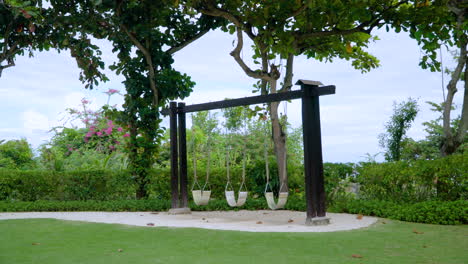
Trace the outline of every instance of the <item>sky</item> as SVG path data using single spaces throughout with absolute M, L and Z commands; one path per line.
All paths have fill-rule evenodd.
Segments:
M 323 63 L 301 56 L 295 58 L 293 83 L 300 79 L 321 81 L 324 85 L 336 85 L 336 94 L 320 97 L 320 106 L 323 156 L 325 162 L 356 162 L 365 160 L 368 155 L 376 156 L 378 161 L 383 159 L 382 150 L 378 144 L 378 135 L 384 132 L 384 126 L 391 116 L 394 102 L 400 102 L 411 97 L 417 99 L 421 110 L 407 135 L 417 140 L 425 137 L 423 122 L 435 119 L 438 115 L 431 111 L 426 101 L 442 102 L 441 73 L 434 73 L 420 68 L 418 64 L 423 53 L 415 41 L 409 38 L 407 34 L 381 31 L 376 31 L 380 39 L 369 46 L 369 51 L 380 60 L 381 66 L 365 74 L 352 68 L 351 63 L 343 60 L 335 60 L 331 63 Z M 75 62 L 68 52 L 49 51 L 35 54 L 32 58 L 26 56 L 17 58 L 16 66 L 5 70 L 0 80 L 0 139 L 15 139 L 26 138 L 34 149 L 46 142 L 53 136 L 52 127 L 78 125 L 80 123 L 70 121 L 66 112 L 66 108 L 78 108 L 83 97 L 91 101 L 91 108 L 97 109 L 106 103 L 107 95 L 103 93 L 109 89 L 116 89 L 125 92 L 122 76 L 118 76 L 109 70 L 105 70 L 110 82 L 103 83 L 93 90 L 87 90 L 78 79 L 79 70 Z M 183 100 L 188 104 L 222 100 L 226 98 L 234 98 L 252 96 L 252 85 L 257 81 L 245 75 L 229 54 L 233 47 L 234 36 L 220 31 L 211 31 L 202 38 L 175 54 L 174 68 L 187 74 L 197 83 L 192 94 Z M 301 104 L 299 99 L 288 104 L 286 109 L 292 127 L 299 127 L 301 123 Z M 109 66 L 116 57 L 112 52 L 109 44 L 104 41 L 95 41 L 102 47 L 104 59 Z M 242 55 L 254 67 L 249 59 L 251 55 L 249 43 L 245 43 Z M 111 98 L 110 104 L 121 105 L 124 97 L 117 95 Z M 446 66 L 450 66 L 450 55 L 444 51 L 443 55 Z M 461 107 L 462 96 L 458 93 L 455 97 L 455 103 Z M 448 75 L 444 81 L 448 83 Z M 168 119 L 162 123 L 167 125 Z

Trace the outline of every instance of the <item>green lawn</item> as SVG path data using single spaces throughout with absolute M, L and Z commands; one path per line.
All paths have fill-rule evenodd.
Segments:
M 183 263 L 187 264 L 200 263 L 215 263 L 219 264 L 230 263 L 240 264 L 255 263 L 394 263 L 468 263 L 468 226 L 444 226 L 408 223 L 386 220 L 366 229 L 351 231 L 324 233 L 258 233 L 187 229 L 144 227 L 64 221 L 49 219 L 29 219 L 25 220 L 0 220 L 0 264 L 17 264 L 28 263 L 53 264 L 82 263 L 97 264 L 101 263 L 108 264 Z M 353 258 L 352 254 L 358 254 L 363 258 Z

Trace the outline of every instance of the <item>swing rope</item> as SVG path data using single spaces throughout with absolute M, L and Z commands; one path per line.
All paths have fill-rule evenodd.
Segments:
M 264 149 L 265 169 L 266 173 L 266 181 L 265 192 L 267 192 L 268 185 L 269 185 L 271 190 L 270 179 L 269 163 L 268 156 L 268 144 L 267 140 L 268 134 L 268 130 L 267 125 L 265 120 L 265 124 L 264 128 L 265 132 Z
M 192 148 L 192 158 L 193 168 L 194 182 L 193 182 L 191 190 L 193 191 L 196 185 L 197 187 L 198 185 L 198 189 L 201 189 L 201 187 L 198 181 L 197 170 L 196 150 L 195 138 L 196 136 L 195 127 L 192 123 L 192 129 L 190 144 Z M 193 115 L 192 113 L 191 118 L 193 121 Z
M 207 148 L 207 163 L 205 185 L 204 185 L 202 190 L 205 190 L 206 185 L 207 186 L 209 187 L 210 168 L 211 166 L 211 130 L 208 136 L 206 148 Z
M 268 151 L 267 153 L 268 146 L 267 142 L 268 134 L 269 129 L 268 131 L 266 120 L 265 121 L 265 133 L 264 150 L 266 173 L 266 178 L 267 182 L 265 188 L 265 197 L 267 201 L 267 203 L 270 209 L 274 210 L 279 209 L 284 207 L 287 201 L 288 196 L 288 192 L 282 192 L 281 190 L 283 186 L 282 182 L 279 190 L 278 199 L 276 203 L 274 195 L 270 182 L 270 176 L 268 156 Z M 284 165 L 285 165 L 282 175 L 281 173 L 282 179 L 285 179 L 286 173 L 286 157 L 284 157 Z M 270 186 L 270 191 L 268 191 L 268 186 Z
M 238 193 L 238 198 L 236 202 L 234 187 L 231 182 L 230 173 L 230 153 L 232 149 L 228 142 L 231 142 L 231 137 L 227 130 L 226 126 L 226 136 L 227 140 L 226 145 L 226 169 L 227 183 L 225 189 L 225 194 L 227 202 L 231 207 L 239 207 L 245 204 L 247 198 L 248 192 L 246 191 L 242 191 L 242 187 L 246 188 L 245 187 L 245 151 L 246 145 L 244 141 L 244 145 L 243 158 L 242 181 Z
M 210 155 L 211 157 L 211 150 L 210 146 L 211 142 L 211 130 L 208 135 L 207 144 L 206 143 L 207 153 L 207 161 L 206 176 L 205 183 L 202 188 L 198 182 L 196 171 L 195 140 L 194 142 L 195 134 L 192 138 L 193 142 L 194 156 L 194 183 L 192 187 L 192 193 L 193 199 L 196 205 L 207 205 L 209 201 L 211 193 L 211 190 L 206 190 L 209 185 L 210 168 L 211 162 Z M 199 189 L 194 190 L 195 186 L 196 184 L 198 188 Z M 210 114 L 208 111 L 208 119 L 210 119 Z M 193 121 L 193 117 L 192 115 L 192 119 Z

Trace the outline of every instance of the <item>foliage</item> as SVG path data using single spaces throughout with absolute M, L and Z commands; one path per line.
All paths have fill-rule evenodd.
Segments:
M 60 172 L 54 171 L 36 171 L 0 170 L 0 200 L 21 200 L 25 201 L 46 200 L 84 200 L 95 199 L 99 200 L 122 199 L 130 198 L 134 197 L 134 186 L 131 185 L 131 179 L 128 174 L 123 171 L 105 171 L 101 170 L 71 171 Z
M 409 98 L 406 102 L 404 101 L 398 104 L 394 103 L 393 109 L 393 113 L 390 120 L 385 125 L 386 133 L 380 134 L 379 136 L 380 142 L 380 146 L 386 149 L 385 156 L 386 161 L 397 161 L 401 159 L 401 145 L 407 131 L 410 127 L 416 116 L 419 110 L 416 100 Z
M 447 225 L 464 224 L 468 224 L 468 200 L 446 201 L 428 201 L 416 203 L 404 204 L 387 201 L 377 200 L 368 200 L 348 199 L 335 203 L 334 206 L 329 210 L 336 212 L 359 214 L 381 217 L 404 221 L 422 223 Z
M 443 128 L 442 123 L 444 107 L 443 103 L 439 104 L 432 102 L 426 102 L 431 106 L 431 110 L 441 115 L 434 120 L 423 122 L 424 129 L 427 134 L 425 138 L 418 141 L 408 138 L 403 139 L 401 146 L 402 147 L 401 158 L 403 160 L 428 159 L 435 159 L 441 157 L 440 147 L 443 143 Z M 462 154 L 468 150 L 468 135 L 466 135 L 463 144 L 454 152 L 457 154 Z M 460 116 L 451 120 L 451 128 L 453 133 L 457 132 L 460 121 Z M 456 109 L 452 106 L 452 110 Z
M 455 155 L 435 160 L 424 160 L 392 162 L 377 164 L 368 164 L 358 169 L 359 173 L 358 180 L 361 186 L 360 192 L 360 196 L 367 199 L 397 202 L 414 202 L 432 200 L 447 200 L 468 199 L 468 169 L 467 154 Z
M 101 53 L 96 46 L 92 44 L 88 35 L 84 34 L 81 27 L 72 28 L 65 25 L 71 20 L 75 20 L 78 18 L 71 16 L 64 16 L 57 10 L 48 5 L 48 7 L 43 7 L 43 1 L 9 0 L 0 1 L 0 77 L 3 70 L 7 68 L 15 66 L 15 61 L 16 57 L 27 54 L 32 57 L 34 51 L 41 51 L 48 50 L 52 48 L 59 51 L 66 50 L 70 50 L 71 54 L 76 60 L 81 71 L 79 79 L 85 83 L 87 87 L 92 88 L 99 80 L 104 81 L 109 80 L 101 71 L 105 65 L 101 62 Z
M 9 170 L 0 170 L 0 200 L 87 200 L 94 199 L 105 200 L 133 198 L 136 186 L 131 177 L 131 172 L 118 167 L 121 163 L 118 156 L 107 161 L 107 167 L 100 163 L 105 162 L 103 155 L 84 163 L 81 159 L 88 159 L 85 155 L 99 155 L 93 152 L 83 155 L 76 152 L 71 155 L 78 155 L 73 159 L 65 159 L 63 166 L 67 169 L 62 171 L 44 170 L 25 171 Z M 150 198 L 170 199 L 170 168 L 155 168 L 150 170 L 148 194 Z M 265 189 L 265 161 L 258 160 L 246 166 L 246 188 L 250 192 L 249 197 L 263 197 Z M 343 192 L 337 192 L 341 182 L 352 169 L 351 165 L 345 165 L 325 163 L 326 190 L 329 196 L 327 198 L 330 203 Z M 212 191 L 212 197 L 218 199 L 224 199 L 224 193 L 226 182 L 226 167 L 211 167 L 209 186 Z M 289 164 L 288 169 L 291 179 L 291 186 L 290 190 L 291 196 L 303 197 L 303 166 L 296 167 Z M 238 190 L 241 180 L 242 169 L 240 165 L 232 165 L 230 169 L 231 179 L 234 188 Z M 205 183 L 204 176 L 207 168 L 203 164 L 196 168 L 200 183 Z M 271 175 L 276 175 L 277 169 L 274 159 L 270 157 L 270 169 Z M 189 168 L 188 174 L 190 187 L 193 183 L 193 169 Z M 273 177 L 271 183 L 276 192 L 279 188 L 278 180 Z M 78 165 L 68 164 L 75 161 Z M 75 170 L 70 170 L 66 168 L 75 168 Z M 108 168 L 117 168 L 112 171 Z
M 468 40 L 468 22 L 465 17 L 468 12 L 468 7 L 466 1 L 450 0 L 439 1 L 444 4 L 437 8 L 433 8 L 433 14 L 438 19 L 424 19 L 421 23 L 415 24 L 411 24 L 410 31 L 410 36 L 415 39 L 422 48 L 424 52 L 420 64 L 423 69 L 429 68 L 432 71 L 441 71 L 441 61 L 438 61 L 437 52 L 442 50 L 442 46 L 449 48 L 456 49 L 459 55 L 456 59 L 456 66 L 451 73 L 450 80 L 446 87 L 447 91 L 447 97 L 444 92 L 443 119 L 443 125 L 441 143 L 439 147 L 442 156 L 450 155 L 456 152 L 459 147 L 465 142 L 468 128 L 468 100 L 466 90 L 468 90 L 468 54 L 467 50 Z M 454 97 L 458 90 L 457 85 L 461 79 L 464 83 L 464 90 L 465 90 L 461 117 L 458 121 L 458 129 L 453 131 L 451 113 Z
M 113 200 L 109 201 L 93 200 L 62 201 L 55 201 L 39 200 L 32 202 L 21 202 L 17 201 L 11 202 L 0 202 L 0 212 L 17 211 L 17 212 L 26 211 L 167 211 L 170 207 L 170 200 Z
M 327 203 L 331 205 L 334 201 L 348 196 L 350 184 L 360 183 L 360 188 L 357 197 L 398 202 L 412 202 L 432 200 L 447 200 L 466 199 L 468 195 L 467 178 L 466 155 L 455 155 L 451 157 L 435 160 L 406 161 L 386 163 L 340 164 L 324 163 L 324 172 Z M 82 154 L 76 152 L 71 155 L 72 159 L 64 159 L 62 166 L 67 170 L 61 171 L 24 171 L 0 170 L 0 199 L 19 200 L 51 200 L 100 199 L 104 200 L 133 198 L 136 188 L 131 173 L 120 164 L 126 160 L 117 153 L 107 159 L 105 155 L 90 151 Z M 168 167 L 154 168 L 149 172 L 148 194 L 150 198 L 170 199 L 170 171 Z M 252 160 L 246 167 L 246 185 L 251 197 L 262 197 L 265 189 L 265 162 L 261 160 Z M 209 185 L 212 191 L 212 198 L 224 199 L 224 190 L 226 183 L 226 167 L 211 166 Z M 304 195 L 303 178 L 303 167 L 288 163 L 288 169 L 291 179 L 289 193 L 302 199 Z M 234 189 L 239 188 L 243 168 L 239 162 L 230 166 L 231 178 Z M 202 186 L 205 182 L 206 164 L 199 162 L 197 169 L 198 180 Z M 270 156 L 270 175 L 276 175 L 277 167 L 274 159 Z M 193 184 L 193 168 L 189 166 L 189 187 Z M 278 180 L 273 177 L 271 183 L 274 191 L 279 189 Z M 72 167 L 76 171 L 69 171 Z
M 15 169 L 15 168 L 22 169 L 32 168 L 36 166 L 33 160 L 33 155 L 31 147 L 25 138 L 18 140 L 11 140 L 4 142 L 0 141 L 0 168 L 4 168 Z
M 51 130 L 55 133 L 51 140 L 47 143 L 40 146 L 39 151 L 39 165 L 43 168 L 55 170 L 100 169 L 108 168 L 113 169 L 126 169 L 127 162 L 127 158 L 123 153 L 123 144 L 127 139 L 129 135 L 126 129 L 117 125 L 105 115 L 105 111 L 116 108 L 109 105 L 111 96 L 120 92 L 115 89 L 110 89 L 105 92 L 108 96 L 107 104 L 97 111 L 90 110 L 90 101 L 85 98 L 81 99 L 81 105 L 82 109 L 68 108 L 68 119 L 73 121 L 78 120 L 86 127 L 80 129 L 74 125 L 71 128 L 67 127 L 56 127 Z

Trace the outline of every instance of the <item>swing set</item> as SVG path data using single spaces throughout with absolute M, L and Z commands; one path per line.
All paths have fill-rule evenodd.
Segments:
M 187 154 L 186 131 L 186 114 L 195 112 L 265 103 L 278 102 L 298 99 L 302 99 L 302 111 L 303 133 L 305 187 L 305 195 L 307 208 L 306 225 L 321 225 L 330 223 L 326 216 L 325 195 L 320 125 L 319 96 L 335 93 L 335 85 L 324 86 L 318 81 L 299 80 L 296 84 L 301 86 L 301 90 L 296 90 L 273 94 L 248 97 L 214 102 L 186 106 L 183 102 L 170 102 L 168 109 L 163 109 L 161 113 L 170 116 L 171 177 L 171 192 L 172 196 L 171 211 L 175 212 L 189 213 L 187 186 Z M 230 206 L 237 207 L 244 205 L 249 194 L 245 188 L 245 147 L 243 155 L 242 181 L 238 193 L 237 201 L 230 176 L 229 146 L 226 146 L 226 153 L 227 183 L 225 189 L 226 200 Z M 208 205 L 211 193 L 209 186 L 211 134 L 207 142 L 207 164 L 205 184 L 201 188 L 196 173 L 196 156 L 194 155 L 193 163 L 194 169 L 194 182 L 192 188 L 192 195 L 196 205 Z M 270 184 L 270 175 L 267 154 L 267 142 L 265 141 L 266 180 L 265 195 L 269 208 L 273 210 L 283 208 L 288 200 L 288 192 L 280 190 L 277 203 Z

